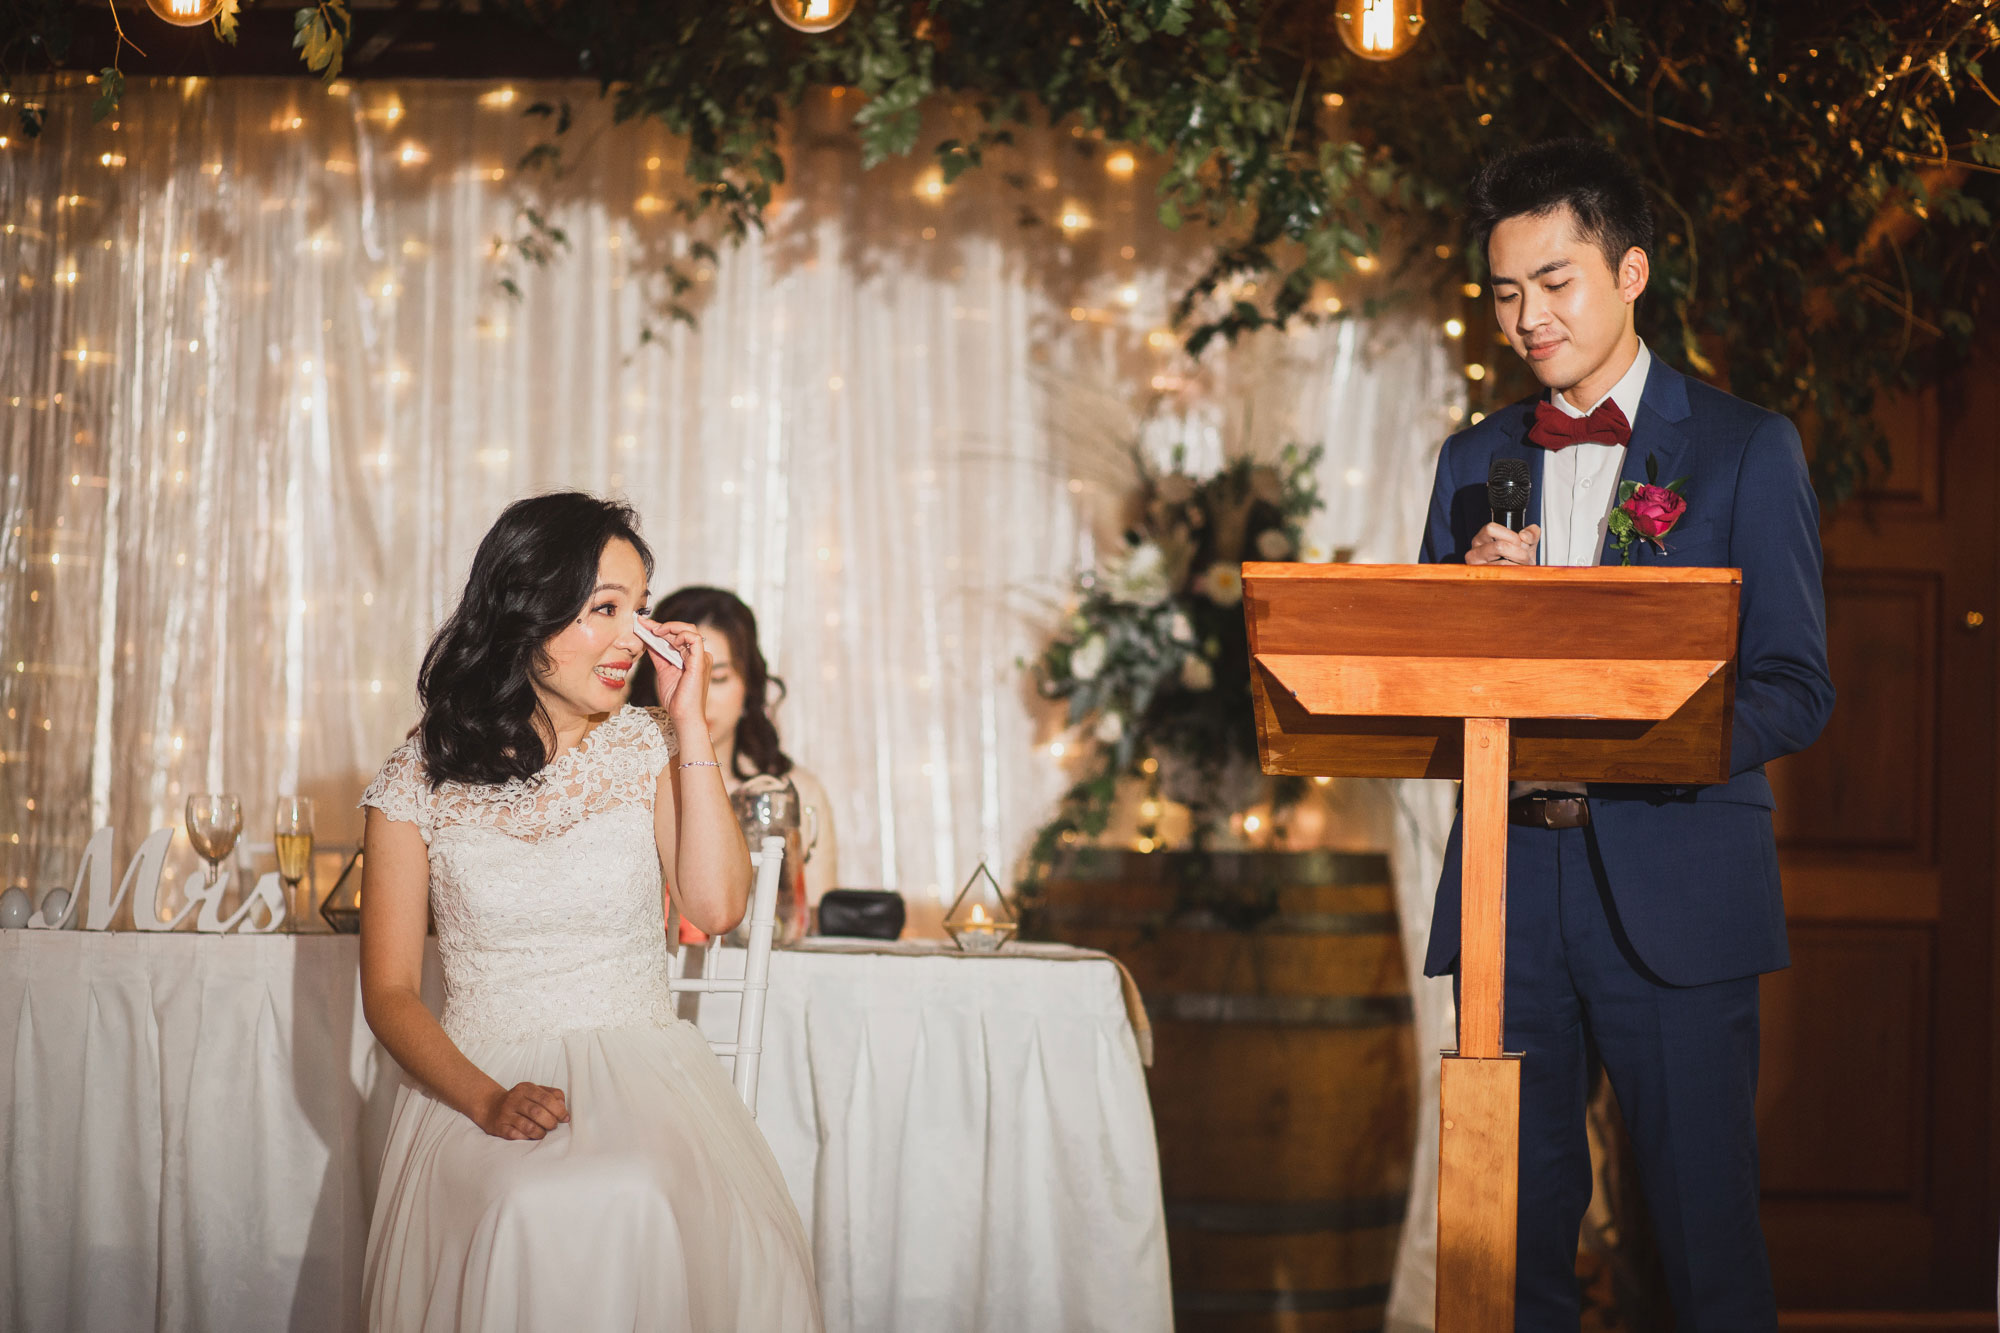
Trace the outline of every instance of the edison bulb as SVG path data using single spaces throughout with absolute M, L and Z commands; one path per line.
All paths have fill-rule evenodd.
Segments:
M 1372 61 L 1387 61 L 1402 55 L 1415 43 L 1424 23 L 1421 0 L 1339 0 L 1335 12 L 1336 28 L 1344 44 L 1356 55 Z
M 783 23 L 801 32 L 812 33 L 826 32 L 844 22 L 854 11 L 856 0 L 771 0 L 773 10 Z
M 179 26 L 194 26 L 211 22 L 223 7 L 223 0 L 147 0 L 148 6 L 158 17 L 171 24 Z

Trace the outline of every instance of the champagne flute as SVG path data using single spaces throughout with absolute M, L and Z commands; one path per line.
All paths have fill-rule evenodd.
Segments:
M 285 886 L 288 911 L 296 929 L 310 919 L 310 903 L 300 897 L 302 882 L 307 878 L 311 863 L 314 829 L 312 799 L 287 795 L 278 799 L 274 824 L 274 841 L 279 874 Z
M 241 803 L 236 795 L 229 793 L 201 793 L 189 797 L 186 806 L 186 825 L 191 844 L 209 865 L 208 885 L 212 887 L 219 880 L 221 863 L 233 852 L 242 828 Z

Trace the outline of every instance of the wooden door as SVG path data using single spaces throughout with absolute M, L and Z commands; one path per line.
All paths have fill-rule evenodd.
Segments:
M 1819 743 L 1772 768 L 1793 967 L 1765 979 L 1759 1109 L 1765 1228 L 1787 1328 L 1993 1328 L 1996 1228 L 1995 1080 L 1996 694 L 1996 559 L 2000 521 L 2000 338 L 1989 339 L 1969 369 L 1884 413 L 1895 459 L 1888 473 L 1824 524 L 1829 651 L 1839 702 Z

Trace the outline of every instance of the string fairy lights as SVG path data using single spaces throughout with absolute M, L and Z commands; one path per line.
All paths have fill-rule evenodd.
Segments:
M 251 145 L 227 148 L 191 140 L 173 170 L 193 185 L 204 209 L 235 209 L 249 244 L 300 249 L 295 276 L 279 269 L 255 275 L 270 280 L 269 306 L 278 311 L 298 295 L 288 282 L 305 280 L 324 293 L 350 281 L 346 308 L 317 298 L 269 336 L 292 352 L 280 362 L 287 409 L 300 408 L 312 419 L 281 427 L 313 435 L 312 448 L 331 458 L 336 487 L 358 490 L 386 521 L 400 521 L 410 495 L 438 485 L 463 490 L 468 510 L 540 480 L 546 468 L 545 446 L 520 434 L 503 416 L 526 389 L 515 378 L 538 374 L 533 359 L 545 333 L 547 288 L 537 278 L 526 307 L 482 304 L 490 272 L 471 260 L 466 247 L 437 229 L 441 209 L 485 209 L 480 221 L 489 228 L 507 202 L 506 176 L 493 162 L 509 160 L 508 115 L 480 114 L 477 146 L 449 132 L 431 93 L 360 83 L 329 91 L 346 99 L 329 105 L 296 93 L 246 103 L 255 132 L 270 126 L 283 143 L 270 151 L 297 154 L 310 165 L 329 164 L 328 201 L 309 200 L 295 211 L 295 196 L 271 189 L 278 207 L 262 213 Z M 43 289 L 34 299 L 65 301 L 76 316 L 44 356 L 68 380 L 17 382 L 24 404 L 64 386 L 72 404 L 36 430 L 69 451 L 57 480 L 73 528 L 104 495 L 102 477 L 117 473 L 115 452 L 86 456 L 70 449 L 71 424 L 93 424 L 105 434 L 95 449 L 130 449 L 129 433 L 93 421 L 105 380 L 158 372 L 170 396 L 159 421 L 158 458 L 143 484 L 158 486 L 149 501 L 182 513 L 218 494 L 217 462 L 241 447 L 229 418 L 214 416 L 195 392 L 206 382 L 225 393 L 214 366 L 259 365 L 266 353 L 261 341 L 246 358 L 228 305 L 195 318 L 192 305 L 173 310 L 145 349 L 106 335 L 119 326 L 104 321 L 117 298 L 108 265 L 131 261 L 98 256 L 97 227 L 119 236 L 130 212 L 129 181 L 105 176 L 112 167 L 94 150 L 53 178 L 42 217 L 17 220 L 23 231 L 42 223 L 50 230 L 33 256 Z M 892 861 L 900 839 L 903 882 L 918 889 L 936 874 L 930 841 L 989 819 L 1008 837 L 1034 814 L 1016 809 L 1010 784 L 1025 770 L 1037 784 L 1092 743 L 1088 732 L 1043 736 L 1035 747 L 1031 718 L 1016 719 L 1008 690 L 1000 688 L 995 716 L 942 740 L 911 728 L 955 728 L 953 709 L 965 710 L 974 688 L 948 661 L 994 651 L 991 631 L 951 621 L 952 611 L 927 630 L 948 660 L 941 670 L 913 652 L 892 682 L 906 712 L 884 724 L 880 784 L 856 808 L 882 800 L 903 828 L 875 835 Z M 1085 279 L 1072 287 L 1054 286 L 1062 301 L 1049 312 L 1088 343 L 1116 349 L 1142 399 L 1148 383 L 1161 394 L 1204 393 L 1209 378 L 1184 357 L 1180 333 L 1169 326 L 1161 287 L 1161 241 L 1148 207 L 1121 213 L 1119 200 L 1146 195 L 1129 182 L 1149 178 L 1157 163 L 1118 144 L 1072 146 L 1065 129 L 1057 155 L 1030 158 L 1022 171 L 1044 243 L 1066 237 L 1073 244 L 1056 247 Z M 709 473 L 698 488 L 674 474 L 673 450 L 682 446 L 671 405 L 686 387 L 646 351 L 623 361 L 624 348 L 605 346 L 579 364 L 603 408 L 602 433 L 560 457 L 586 460 L 581 485 L 629 487 L 634 504 L 657 507 L 666 493 L 718 510 L 699 522 L 765 522 L 788 485 L 763 460 L 728 479 Z M 905 243 L 936 267 L 928 280 L 944 293 L 944 304 L 908 312 L 922 320 L 890 350 L 901 374 L 917 380 L 1019 334 L 1024 309 L 1012 286 L 1005 287 L 960 221 L 995 197 L 985 172 L 947 183 L 935 165 L 899 175 L 893 199 L 884 199 Z M 877 609 L 850 599 L 844 616 L 832 609 L 859 571 L 872 570 L 881 556 L 870 516 L 842 519 L 819 531 L 798 528 L 770 554 L 770 532 L 739 542 L 742 564 L 781 608 L 792 597 L 790 651 L 802 726 L 828 728 L 819 711 L 869 705 L 863 692 L 875 687 L 865 659 L 817 650 L 832 640 L 866 638 Z M 786 322 L 770 321 L 789 357 L 784 375 L 735 379 L 703 392 L 707 411 L 734 395 L 742 405 L 722 439 L 739 448 L 771 449 L 803 405 L 835 422 L 846 415 L 881 412 L 881 374 L 817 332 L 819 291 L 839 292 L 846 277 L 843 259 L 832 255 L 817 272 L 805 263 L 786 275 L 793 289 L 758 290 L 759 319 L 776 310 Z M 260 713 L 251 732 L 301 733 L 308 751 L 344 734 L 401 734 L 408 721 L 410 665 L 393 656 L 402 644 L 377 646 L 364 635 L 350 638 L 353 661 L 307 668 L 304 707 L 325 713 Z M 590 274 L 630 271 L 635 288 L 654 235 L 674 235 L 666 219 L 681 188 L 675 151 L 657 141 L 629 146 L 629 155 L 607 169 L 606 223 L 587 230 L 564 218 L 577 240 L 577 255 L 551 265 L 552 285 L 558 289 L 578 275 L 562 271 L 564 262 L 606 266 Z M 203 790 L 202 767 L 212 762 L 237 764 L 230 747 L 252 754 L 262 742 L 198 687 L 183 685 L 168 711 L 143 719 L 151 734 L 184 727 L 184 746 L 159 759 L 158 785 L 134 796 L 120 788 L 120 801 L 152 799 L 173 785 Z M 224 300 L 255 302 L 244 250 L 232 253 L 211 245 L 209 232 L 184 215 L 160 230 L 160 253 L 148 256 L 189 302 L 220 291 Z M 250 620 L 298 614 L 309 625 L 308 643 L 351 615 L 355 623 L 377 624 L 430 613 L 435 595 L 384 588 L 377 573 L 334 587 L 315 571 L 304 588 L 319 611 L 297 614 L 288 598 L 278 612 L 261 608 L 243 613 Z M 45 691 L 59 678 L 42 669 L 56 654 L 42 643 L 21 642 L 23 717 L 7 723 L 0 742 L 14 760 L 51 753 L 51 746 L 88 751 L 88 735 L 56 738 L 41 729 L 43 719 L 78 716 L 87 729 L 89 710 Z M 109 563 L 98 548 L 68 542 L 60 553 L 36 539 L 39 566 L 35 618 L 71 617 L 97 595 L 97 569 Z M 155 558 L 175 584 L 223 599 L 242 575 L 206 532 L 163 531 Z M 947 593 L 989 579 L 993 552 L 969 533 L 931 551 L 930 570 Z M 983 485 L 963 483 L 953 463 L 926 468 L 920 462 L 905 475 L 930 489 L 910 511 L 938 507 L 940 521 L 957 521 L 955 486 L 981 492 L 974 504 L 989 503 Z M 435 395 L 465 389 L 473 393 L 473 408 L 448 441 L 413 423 L 435 408 Z M 0 864 L 5 875 L 33 871 L 61 832 L 46 823 L 23 823 L 21 854 Z M 468 106 L 514 110 L 537 94 L 526 87 L 468 89 L 452 114 L 463 116 Z M 742 299 L 747 266 L 700 267 L 714 303 Z M 164 165 L 148 154 L 140 117 L 133 115 L 115 143 L 151 177 Z M 700 313 L 704 343 L 734 348 L 730 305 Z M 372 230 L 353 226 L 346 199 L 384 184 Z M 962 792 L 979 790 L 982 782 L 999 782 L 999 813 L 970 816 Z M 446 366 L 422 339 L 434 336 L 429 320 L 452 327 L 446 347 L 466 361 Z M 1172 846 L 1175 833 L 1155 826 L 1126 834 L 1128 847 Z M 821 500 L 795 481 L 788 492 L 795 524 Z M 309 504 L 292 540 L 308 544 L 325 538 Z M 229 85 L 186 93 L 177 81 L 172 99 L 245 96 L 244 90 Z M 802 630 L 796 604 L 808 587 L 830 599 L 809 607 L 813 633 Z M 364 760 L 342 753 L 317 759 L 347 771 Z M 48 763 L 39 757 L 20 769 L 43 784 Z M 1339 298 L 1315 291 L 1311 307 L 1339 311 Z M 1047 549 L 1066 546 L 1060 529 L 1035 534 Z M 361 351 L 351 331 L 359 327 L 383 338 Z M 634 213 L 663 215 L 658 232 L 636 225 Z M 274 439 L 259 444 L 276 461 L 287 446 Z M 934 349 L 927 363 L 912 340 L 921 336 Z M 997 660 L 1012 660 L 1020 648 L 1009 639 Z M 94 665 L 65 662 L 84 681 Z M 814 296 L 802 304 L 792 291 L 813 285 Z M 365 726 L 350 726 L 341 709 L 352 709 Z M 473 380 L 456 386 L 438 381 L 471 373 Z M 670 531 L 676 516 L 647 516 Z M 939 431 L 967 428 L 941 416 Z M 898 872 L 892 862 L 881 867 L 891 883 Z M 303 453 L 272 466 L 296 467 Z M 109 370 L 114 353 L 131 363 Z M 127 708 L 127 686 L 121 684 L 120 710 Z M 917 237 L 940 243 L 916 250 Z M 59 291 L 47 292 L 52 267 Z M 1154 820 L 1167 803 L 1154 799 Z M 146 661 L 144 635 L 136 664 Z M 257 778 L 232 779 L 248 789 Z M 65 801 L 74 808 L 75 780 Z M 418 577 L 399 567 L 393 577 Z M 658 202 L 631 208 L 635 198 Z

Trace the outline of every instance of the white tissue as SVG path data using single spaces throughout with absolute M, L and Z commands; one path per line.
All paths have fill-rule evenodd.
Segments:
M 634 620 L 634 630 L 641 639 L 664 657 L 669 663 L 678 668 L 684 667 L 684 663 L 680 653 L 661 637 L 645 627 L 635 611 Z

